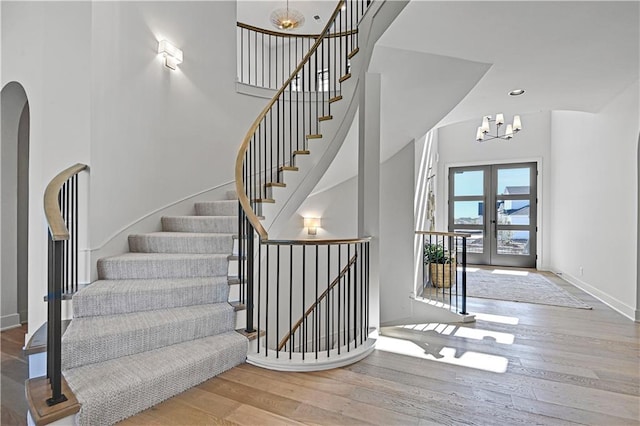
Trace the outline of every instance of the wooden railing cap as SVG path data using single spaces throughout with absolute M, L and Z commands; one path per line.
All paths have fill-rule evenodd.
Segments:
M 420 230 L 416 230 L 415 233 L 421 235 L 445 236 L 450 237 L 468 238 L 471 237 L 471 234 L 465 233 L 448 232 L 426 231 Z
M 44 204 L 45 216 L 50 230 L 51 236 L 54 241 L 65 240 L 69 240 L 69 231 L 66 226 L 59 206 L 58 195 L 61 188 L 68 179 L 88 168 L 86 164 L 77 163 L 61 172 L 53 178 L 47 186 L 44 195 Z
M 349 244 L 354 244 L 359 243 L 368 242 L 372 239 L 369 237 L 363 237 L 364 238 L 328 239 L 309 239 L 275 240 L 266 240 L 261 243 L 271 245 L 326 245 Z

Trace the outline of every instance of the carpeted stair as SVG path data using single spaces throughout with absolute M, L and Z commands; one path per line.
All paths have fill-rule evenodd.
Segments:
M 109 425 L 135 414 L 246 361 L 248 339 L 234 331 L 236 312 L 230 301 L 229 259 L 233 258 L 233 235 L 237 233 L 237 200 L 230 199 L 196 204 L 194 216 L 162 217 L 162 232 L 131 235 L 129 239 L 130 253 L 98 260 L 98 280 L 73 296 L 74 317 L 62 338 L 62 363 L 64 376 L 82 406 L 75 420 L 82 425 Z

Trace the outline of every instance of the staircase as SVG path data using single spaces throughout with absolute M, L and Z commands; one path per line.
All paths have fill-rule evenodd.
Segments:
M 369 237 L 355 239 L 280 241 L 268 238 L 267 230 L 276 236 L 278 228 L 289 219 L 328 168 L 346 136 L 358 108 L 363 78 L 376 40 L 407 2 L 371 2 L 367 0 L 341 0 L 317 41 L 251 127 L 239 151 L 235 169 L 236 191 L 226 200 L 195 204 L 195 216 L 162 217 L 162 231 L 129 236 L 129 253 L 98 260 L 98 280 L 73 295 L 73 320 L 60 340 L 59 271 L 54 268 L 55 280 L 50 279 L 50 343 L 61 342 L 61 356 L 54 345 L 49 345 L 48 368 L 54 404 L 64 405 L 55 398 L 60 395 L 60 366 L 67 384 L 81 406 L 75 423 L 86 425 L 111 425 L 186 390 L 247 360 L 249 348 L 248 335 L 255 335 L 248 361 L 273 369 L 299 371 L 332 368 L 353 363 L 373 351 L 373 340 L 369 339 Z M 51 264 L 62 265 L 60 252 L 56 248 L 69 238 L 69 231 L 59 237 L 53 230 L 51 217 L 62 222 L 58 189 L 50 198 L 50 254 Z M 328 73 L 326 90 L 317 91 L 316 79 Z M 233 331 L 243 325 L 247 335 Z M 246 309 L 240 321 L 238 311 Z M 288 279 L 281 277 L 288 270 Z
M 234 235 L 237 231 L 238 200 L 231 199 L 195 204 L 195 216 L 162 217 L 162 232 L 129 235 L 130 253 L 98 260 L 98 280 L 73 296 L 73 319 L 62 339 L 62 368 L 65 379 L 82 406 L 76 423 L 91 425 L 112 424 L 143 410 L 244 362 L 247 354 L 248 339 L 234 330 L 236 323 L 236 309 L 241 309 L 237 280 L 229 276 L 230 262 L 235 262 L 233 255 Z

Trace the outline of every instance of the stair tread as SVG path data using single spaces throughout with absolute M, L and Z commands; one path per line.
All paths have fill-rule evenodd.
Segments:
M 227 254 L 216 253 L 212 254 L 157 253 L 126 253 L 120 255 L 99 259 L 97 265 L 99 279 L 142 279 L 165 278 L 186 278 L 225 275 L 228 267 Z
M 208 201 L 198 202 L 194 204 L 195 211 L 197 216 L 203 216 L 210 215 L 215 216 L 236 215 L 238 210 L 238 200 L 218 200 L 216 201 Z
M 129 237 L 136 236 L 165 237 L 170 238 L 206 238 L 225 237 L 234 236 L 233 232 L 190 232 L 168 231 L 157 231 L 155 232 L 134 234 L 130 234 Z
M 226 302 L 162 309 L 150 311 L 79 318 L 73 319 L 62 338 L 62 369 L 67 369 L 148 351 L 186 341 L 226 332 L 233 329 L 234 321 L 234 309 Z
M 217 312 L 223 312 L 228 309 L 227 303 L 221 302 L 217 303 L 161 309 L 150 311 L 126 313 L 127 314 L 105 315 L 93 317 L 74 318 L 63 337 L 63 341 L 68 341 L 121 333 L 127 331 L 142 329 L 149 327 L 149 325 L 164 324 L 171 324 L 178 320 L 185 320 L 199 318 L 210 315 Z
M 161 220 L 163 231 L 172 232 L 186 232 L 209 233 L 237 233 L 238 219 L 238 214 L 219 216 L 194 215 L 174 216 L 163 216 Z
M 248 340 L 234 331 L 228 332 L 128 356 L 72 369 L 63 372 L 70 387 L 83 406 L 76 421 L 80 424 L 111 424 L 128 417 L 182 392 L 245 361 L 248 347 Z
M 124 261 L 147 260 L 167 260 L 198 259 L 203 259 L 226 258 L 229 254 L 211 253 L 206 254 L 198 253 L 132 253 L 130 252 L 99 259 L 98 262 Z
M 73 300 L 74 318 L 102 315 L 112 315 L 124 313 L 137 312 L 183 306 L 188 306 L 206 303 L 218 303 L 228 300 L 229 287 L 226 275 L 214 277 L 149 279 L 99 280 L 92 283 L 75 294 Z
M 233 245 L 232 233 L 201 233 L 164 231 L 142 234 L 133 234 L 128 237 L 130 251 L 141 253 L 175 253 L 204 254 L 227 253 L 231 252 Z

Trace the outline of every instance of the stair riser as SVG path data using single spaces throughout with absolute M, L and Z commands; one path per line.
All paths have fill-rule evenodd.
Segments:
M 235 323 L 235 312 L 231 306 L 226 305 L 224 310 L 215 310 L 199 317 L 173 318 L 162 323 L 151 323 L 145 328 L 141 328 L 146 324 L 132 330 L 120 331 L 115 330 L 113 333 L 81 338 L 62 338 L 62 369 L 64 370 L 140 353 L 175 344 L 231 331 Z M 73 321 L 83 321 L 81 318 Z
M 146 253 L 177 253 L 200 254 L 230 254 L 233 246 L 232 234 L 225 235 L 213 235 L 205 237 L 172 236 L 136 235 L 129 236 L 129 247 L 131 252 Z
M 246 339 L 234 332 L 206 338 L 201 341 L 179 345 L 146 354 L 138 354 L 119 360 L 110 360 L 103 364 L 85 366 L 65 372 L 65 378 L 83 406 L 76 419 L 76 424 L 98 426 L 113 424 L 146 409 L 205 381 L 245 361 L 247 352 L 248 344 Z M 92 390 L 98 386 L 97 392 Z
M 233 216 L 238 214 L 238 202 L 235 200 L 226 200 L 224 201 L 218 201 L 210 202 L 196 203 L 195 206 L 196 215 L 201 216 Z
M 104 259 L 99 259 L 97 266 L 99 279 L 104 280 L 132 279 L 175 278 L 188 278 L 222 276 L 226 276 L 228 268 L 228 262 L 225 255 L 211 255 L 210 257 L 204 258 L 188 259 L 190 258 L 172 260 L 154 259 L 118 260 Z
M 116 285 L 112 292 L 96 292 L 82 291 L 73 296 L 73 314 L 75 318 L 122 314 L 196 305 L 202 304 L 223 303 L 228 301 L 229 287 L 226 278 L 216 282 L 208 280 L 186 285 L 177 285 L 170 291 L 165 288 L 144 288 L 143 284 L 137 285 L 129 285 L 127 289 L 118 290 Z M 95 283 L 91 286 L 99 285 Z
M 164 232 L 182 232 L 205 233 L 229 233 L 234 234 L 238 232 L 238 220 L 237 216 L 222 216 L 218 217 L 198 216 L 190 217 L 162 217 L 162 227 Z

